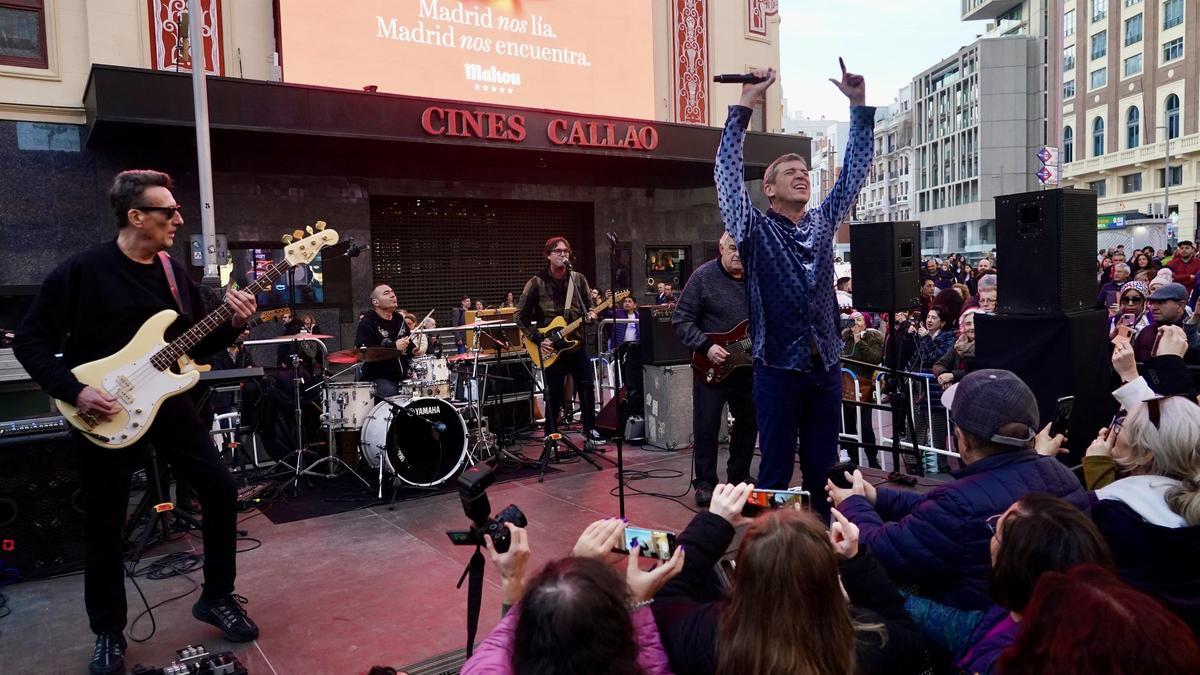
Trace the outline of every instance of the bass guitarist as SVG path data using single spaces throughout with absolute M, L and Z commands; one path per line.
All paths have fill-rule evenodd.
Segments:
M 718 437 L 722 409 L 727 402 L 735 421 L 732 428 L 727 468 L 728 484 L 751 483 L 750 470 L 758 430 L 753 399 L 753 374 L 750 367 L 736 369 L 721 382 L 709 384 L 697 372 L 693 385 L 694 488 L 697 506 L 707 506 L 719 481 L 717 473 Z M 727 332 L 748 319 L 748 305 L 743 265 L 736 246 L 729 234 L 723 233 L 719 243 L 719 257 L 700 265 L 687 281 L 672 317 L 672 322 L 683 344 L 693 351 L 702 353 L 715 365 L 723 364 L 730 355 L 725 348 L 712 342 L 707 334 Z
M 562 345 L 549 338 L 543 338 L 535 326 L 544 327 L 559 315 L 569 322 L 583 316 L 591 323 L 597 316 L 585 306 L 583 299 L 590 297 L 590 288 L 583 274 L 569 270 L 571 250 L 568 240 L 560 235 L 546 240 L 544 251 L 548 267 L 534 275 L 525 285 L 517 304 L 515 321 L 524 334 L 532 341 L 540 344 L 542 357 L 551 357 Z M 572 350 L 560 353 L 553 364 L 543 369 L 545 404 L 545 432 L 547 436 L 556 432 L 558 415 L 563 404 L 564 378 L 569 374 L 579 395 L 586 449 L 598 449 L 604 442 L 594 430 L 595 411 L 593 396 L 593 370 L 585 340 L 578 339 L 578 345 Z M 541 366 L 540 359 L 533 358 L 534 366 Z
M 180 208 L 171 192 L 172 180 L 166 173 L 138 169 L 117 174 L 108 193 L 118 229 L 116 238 L 75 255 L 48 274 L 16 335 L 13 352 L 35 381 L 53 397 L 75 404 L 83 413 L 103 419 L 119 413 L 119 403 L 109 393 L 81 383 L 70 368 L 121 351 L 148 318 L 168 308 L 182 313 L 166 334 L 171 340 L 196 322 L 204 308 L 199 289 L 181 264 L 159 254 L 173 246 L 176 231 L 184 224 Z M 142 464 L 146 441 L 152 443 L 177 476 L 185 477 L 199 498 L 203 509 L 204 581 L 202 594 L 191 610 L 195 618 L 220 628 L 229 641 L 248 641 L 257 638 L 259 630 L 243 609 L 241 597 L 234 595 L 237 484 L 220 459 L 209 431 L 196 415 L 190 396 L 166 398 L 143 440 L 122 449 L 101 448 L 86 441 L 78 431 L 73 438 L 80 457 L 85 519 L 85 551 L 84 599 L 91 628 L 97 637 L 90 665 L 90 673 L 123 673 L 126 643 L 122 634 L 127 622 L 121 530 L 128 510 L 131 474 Z M 234 317 L 188 351 L 192 356 L 211 355 L 233 342 L 256 309 L 255 295 L 232 289 L 224 297 Z M 54 358 L 61 347 L 63 359 Z

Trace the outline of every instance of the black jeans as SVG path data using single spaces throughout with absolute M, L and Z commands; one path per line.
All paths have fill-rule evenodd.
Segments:
M 711 488 L 720 482 L 717 474 L 718 436 L 723 406 L 727 403 L 735 421 L 731 431 L 727 469 L 728 483 L 751 482 L 750 471 L 758 429 L 753 397 L 753 371 L 749 368 L 742 368 L 735 371 L 721 384 L 708 384 L 699 377 L 693 377 L 693 434 L 695 471 L 694 486 L 704 485 Z
M 558 416 L 562 406 L 564 386 L 564 376 L 569 373 L 572 378 L 575 390 L 578 394 L 582 411 L 582 423 L 585 434 L 594 428 L 595 411 L 593 390 L 594 382 L 594 374 L 590 357 L 585 348 L 581 347 L 574 351 L 561 354 L 552 366 L 544 369 L 543 376 L 545 389 L 544 396 L 546 405 L 545 418 L 545 434 L 556 433 Z
M 96 633 L 122 631 L 127 623 L 127 611 L 122 539 L 129 503 L 131 474 L 145 463 L 147 441 L 155 446 L 160 467 L 168 464 L 176 476 L 185 477 L 201 503 L 203 516 L 204 576 L 202 599 L 211 600 L 233 593 L 235 574 L 237 486 L 235 480 L 220 460 L 209 430 L 204 427 L 194 411 L 191 396 L 181 395 L 166 399 L 145 439 L 128 448 L 116 450 L 99 448 L 76 434 L 75 445 L 80 454 L 82 487 L 85 509 L 85 601 L 91 629 Z

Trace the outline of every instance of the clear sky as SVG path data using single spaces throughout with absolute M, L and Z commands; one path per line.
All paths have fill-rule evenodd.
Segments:
M 913 77 L 972 41 L 986 30 L 987 21 L 961 22 L 959 0 L 780 0 L 781 54 L 780 81 L 790 114 L 801 112 L 807 117 L 848 120 L 848 102 L 828 79 L 841 77 L 837 57 L 842 55 L 849 71 L 864 75 L 867 85 L 867 104 L 883 106 L 891 102 L 899 88 L 910 82 Z

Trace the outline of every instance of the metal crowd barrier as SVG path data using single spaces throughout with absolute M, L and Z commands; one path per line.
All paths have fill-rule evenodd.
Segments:
M 852 376 L 855 400 L 843 399 L 843 412 L 840 437 L 842 447 L 855 446 L 857 456 L 856 463 L 862 466 L 867 465 L 864 449 L 889 450 L 892 467 L 887 465 L 888 456 L 880 454 L 881 467 L 895 471 L 899 455 L 897 448 L 906 454 L 921 458 L 918 463 L 922 473 L 937 472 L 937 455 L 960 458 L 959 453 L 952 451 L 952 428 L 948 410 L 934 401 L 939 401 L 943 390 L 934 375 L 889 369 L 879 364 L 871 364 L 842 357 L 843 372 Z M 883 402 L 883 382 L 890 372 L 904 379 L 907 402 L 905 419 L 901 420 L 901 434 L 895 434 L 891 405 Z M 857 401 L 862 395 L 857 373 L 863 371 L 874 373 L 875 385 L 871 402 Z M 869 419 L 877 443 L 864 443 L 859 412 L 863 407 L 871 410 Z M 851 433 L 845 428 L 846 412 L 856 419 L 855 432 Z M 908 419 L 915 423 L 912 429 L 908 428 Z M 900 438 L 898 447 L 893 441 L 896 435 Z M 912 439 L 916 435 L 915 447 Z

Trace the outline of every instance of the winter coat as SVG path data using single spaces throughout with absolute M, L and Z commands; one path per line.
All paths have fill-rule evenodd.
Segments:
M 989 544 L 993 535 L 985 522 L 1030 492 L 1043 492 L 1060 497 L 1084 510 L 1089 505 L 1084 491 L 1073 473 L 1057 459 L 1039 456 L 1032 448 L 997 453 L 968 464 L 955 480 L 938 486 L 925 495 L 883 487 L 878 489 L 874 507 L 864 496 L 850 496 L 837 508 L 860 528 L 860 541 L 869 545 L 892 579 L 901 584 L 919 584 L 925 596 L 954 607 L 981 610 L 992 605 L 986 590 L 991 568 Z
M 1092 499 L 1091 517 L 1109 544 L 1120 576 L 1129 584 L 1160 601 L 1189 624 L 1194 634 L 1200 637 L 1200 525 L 1190 527 L 1183 518 L 1168 508 L 1165 498 L 1166 491 L 1179 483 L 1175 479 L 1160 476 L 1139 475 L 1123 478 L 1088 495 Z

